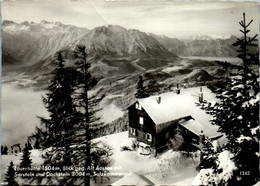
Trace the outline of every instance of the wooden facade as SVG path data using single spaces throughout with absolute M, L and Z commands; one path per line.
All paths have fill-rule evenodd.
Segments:
M 136 103 L 129 107 L 129 136 L 137 138 L 138 141 L 143 142 L 151 146 L 152 147 L 154 147 L 155 142 L 156 126 L 155 124 L 143 108 L 136 102 Z
M 166 123 L 156 124 L 154 122 L 148 114 L 140 104 L 136 102 L 128 108 L 129 114 L 129 137 L 133 137 L 137 139 L 137 141 L 142 142 L 150 146 L 154 154 L 158 151 L 163 150 L 169 146 L 169 140 L 174 138 L 177 133 L 181 135 L 185 141 L 185 143 L 196 143 L 199 141 L 199 137 L 178 123 L 182 119 L 186 119 L 188 120 L 192 118 L 191 116 L 188 116 L 167 122 Z

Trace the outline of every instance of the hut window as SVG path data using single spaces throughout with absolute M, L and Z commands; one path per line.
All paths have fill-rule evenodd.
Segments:
M 146 140 L 150 141 L 151 143 L 152 139 L 152 135 L 148 133 L 146 135 Z
M 134 135 L 136 135 L 136 129 L 132 128 L 130 128 L 130 133 Z
M 142 105 L 141 107 L 140 103 L 136 103 L 136 109 L 141 110 L 142 110 Z
M 144 123 L 144 118 L 143 117 L 139 117 L 139 123 L 143 125 Z

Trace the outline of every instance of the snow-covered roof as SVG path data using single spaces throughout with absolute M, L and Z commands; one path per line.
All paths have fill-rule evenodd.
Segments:
M 130 172 L 129 175 L 124 176 L 123 178 L 113 183 L 112 185 L 154 185 L 154 183 L 149 180 L 149 179 L 142 175 L 136 174 L 138 173 Z
M 198 102 L 198 95 L 200 87 L 196 88 L 192 88 L 182 89 L 180 94 L 176 94 L 175 92 L 171 92 L 160 94 L 161 100 L 160 105 L 157 101 L 157 96 L 152 96 L 145 98 L 141 98 L 137 100 L 151 118 L 155 124 L 159 124 L 164 123 L 187 116 L 191 115 L 195 119 L 199 118 L 203 118 L 203 120 L 208 122 L 212 118 L 202 110 L 197 106 L 196 106 L 195 102 Z M 203 86 L 203 95 L 204 99 L 208 101 L 213 99 L 216 100 L 215 95 L 207 88 Z M 200 117 L 195 117 L 198 115 Z
M 202 130 L 204 134 L 206 132 L 202 129 L 204 128 L 203 125 L 202 125 L 198 122 L 192 119 L 190 119 L 190 120 L 182 122 L 180 120 L 179 124 L 184 127 L 191 131 L 192 132 L 197 135 L 201 135 L 200 134 Z
M 195 132 L 199 131 L 200 132 L 199 128 L 203 128 L 202 130 L 208 133 L 209 136 L 214 136 L 220 135 L 215 131 L 217 131 L 217 127 L 210 124 L 210 120 L 212 119 L 212 116 L 208 114 L 198 106 L 194 103 L 198 101 L 198 95 L 200 91 L 200 87 L 195 87 L 191 88 L 181 89 L 180 94 L 176 94 L 175 92 L 171 92 L 160 94 L 161 100 L 160 105 L 157 101 L 157 96 L 153 96 L 145 98 L 141 98 L 137 100 L 139 103 L 151 118 L 156 125 L 172 121 L 183 117 L 190 116 L 194 118 L 197 123 L 187 123 L 186 126 L 189 126 L 192 130 L 196 130 Z M 203 86 L 202 89 L 203 95 L 203 99 L 209 101 L 218 101 L 214 93 L 211 92 L 207 87 Z M 195 128 L 197 124 L 198 128 Z
M 208 125 L 204 125 L 195 120 L 191 119 L 187 121 L 179 121 L 179 124 L 195 134 L 199 136 L 201 133 L 202 130 L 204 132 L 202 133 L 210 138 L 214 138 L 219 136 L 222 134 L 217 132 L 218 128 L 217 126 L 212 125 L 209 123 Z

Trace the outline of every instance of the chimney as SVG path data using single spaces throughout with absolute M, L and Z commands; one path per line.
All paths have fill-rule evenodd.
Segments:
M 177 82 L 176 93 L 179 94 L 180 94 L 180 90 L 179 85 Z
M 200 88 L 199 97 L 199 102 L 202 103 L 203 101 L 203 96 L 202 87 Z
M 156 99 L 157 103 L 160 104 L 161 102 L 161 96 L 158 95 Z
M 203 143 L 204 139 L 205 139 L 205 135 L 204 134 L 202 129 L 199 135 L 199 142 L 202 143 Z

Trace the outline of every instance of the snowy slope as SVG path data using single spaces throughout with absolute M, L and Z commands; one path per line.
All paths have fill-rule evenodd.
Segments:
M 168 151 L 158 155 L 157 157 L 140 155 L 138 151 L 121 151 L 121 147 L 129 143 L 128 132 L 120 133 L 106 136 L 96 139 L 96 140 L 105 142 L 113 148 L 112 162 L 110 166 L 112 167 L 116 167 L 117 170 L 110 171 L 115 174 L 119 172 L 124 173 L 125 177 L 122 179 L 132 183 L 140 181 L 141 182 L 147 179 L 155 184 L 175 184 L 190 185 L 197 173 L 196 168 L 198 161 L 199 157 L 188 158 L 181 152 L 169 150 Z M 117 177 L 119 181 L 114 183 L 122 183 L 121 177 Z M 138 181 L 130 180 L 134 178 L 139 178 Z
M 198 152 L 193 158 L 186 157 L 184 153 L 176 151 L 169 150 L 163 153 L 158 155 L 157 157 L 140 155 L 139 152 L 141 151 L 121 151 L 121 147 L 125 145 L 130 145 L 129 143 L 128 132 L 123 132 L 98 138 L 93 141 L 101 141 L 107 144 L 111 147 L 113 151 L 112 160 L 110 166 L 112 170 L 110 171 L 111 175 L 111 181 L 104 182 L 104 185 L 115 183 L 123 183 L 122 181 L 141 183 L 167 184 L 171 185 L 173 184 L 190 185 L 197 173 L 196 168 L 198 164 L 199 160 L 199 156 Z M 11 160 L 17 166 L 19 165 L 22 153 L 15 154 L 2 155 L 1 173 L 2 175 L 1 179 L 1 183 L 3 183 L 5 172 Z M 43 162 L 42 155 L 43 151 L 39 150 L 31 150 L 31 158 L 33 162 L 33 166 L 40 166 Z M 23 180 L 16 178 L 19 183 L 23 183 Z M 124 180 L 120 180 L 123 178 Z

